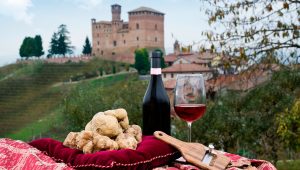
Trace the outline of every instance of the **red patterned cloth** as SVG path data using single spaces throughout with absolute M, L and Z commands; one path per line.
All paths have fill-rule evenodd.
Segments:
M 225 153 L 223 154 L 231 159 L 231 166 L 225 170 L 240 170 L 244 168 L 244 167 L 253 170 L 277 170 L 270 162 L 263 160 L 249 159 L 238 155 L 227 153 Z
M 7 170 L 14 169 L 18 170 L 22 169 L 29 170 L 46 170 L 50 169 L 61 170 L 67 170 L 72 169 L 65 164 L 63 163 L 56 163 L 54 160 L 47 156 L 37 149 L 24 142 L 16 140 L 13 140 L 5 138 L 1 138 L 0 141 L 0 169 L 3 170 Z
M 116 169 L 114 168 L 127 169 L 150 169 L 150 167 L 154 167 L 165 164 L 171 160 L 176 159 L 178 152 L 174 152 L 174 148 L 170 147 L 166 151 L 161 143 L 157 143 L 158 140 L 153 141 L 154 137 L 147 137 L 146 143 L 144 145 L 153 146 L 155 149 L 140 147 L 140 151 L 135 154 L 139 154 L 140 159 L 144 159 L 144 161 L 131 162 L 137 157 L 133 158 L 131 152 L 127 150 L 122 151 L 123 154 L 116 154 L 120 151 L 115 151 L 111 152 L 107 155 L 100 152 L 96 155 L 92 156 L 90 155 L 86 157 L 81 151 L 75 149 L 71 149 L 62 146 L 61 142 L 55 141 L 52 139 L 42 139 L 34 141 L 34 145 L 39 145 L 39 148 L 51 155 L 59 155 L 65 157 L 66 160 L 54 159 L 59 162 L 64 161 L 68 161 L 69 164 L 75 164 L 74 168 L 109 168 Z M 56 170 L 68 170 L 72 168 L 63 163 L 57 163 L 50 157 L 42 153 L 42 152 L 22 141 L 0 138 L 0 170 L 10 169 L 47 170 L 55 169 Z M 250 159 L 238 155 L 227 153 L 223 154 L 231 159 L 231 163 L 226 170 L 277 170 L 270 162 L 262 160 Z M 168 166 L 155 168 L 155 170 L 198 170 L 200 169 L 190 164 L 174 162 Z M 91 166 L 79 166 L 80 164 L 90 162 L 97 161 L 97 158 L 101 160 L 100 164 Z M 109 165 L 106 167 L 101 167 L 103 163 Z M 162 152 L 169 152 L 169 154 L 165 154 Z M 157 152 L 162 155 L 157 156 Z M 113 158 L 114 162 L 110 162 Z M 125 161 L 130 161 L 131 163 Z M 150 158 L 152 159 L 145 159 Z

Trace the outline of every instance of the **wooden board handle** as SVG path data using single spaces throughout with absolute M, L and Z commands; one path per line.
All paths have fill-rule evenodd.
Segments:
M 155 137 L 175 147 L 176 148 L 178 148 L 183 147 L 181 146 L 185 144 L 185 142 L 184 142 L 172 137 L 161 131 L 155 131 L 154 134 Z
M 215 155 L 213 159 L 213 164 L 209 164 L 202 162 L 203 159 L 207 151 L 206 150 L 207 147 L 202 144 L 198 143 L 190 143 L 184 142 L 170 136 L 163 132 L 159 131 L 155 131 L 153 135 L 158 139 L 159 139 L 171 145 L 179 150 L 184 158 L 189 162 L 201 168 L 201 169 L 214 170 L 221 170 L 225 169 L 228 164 L 229 164 L 230 160 L 229 158 L 221 154 L 214 150 L 211 152 Z

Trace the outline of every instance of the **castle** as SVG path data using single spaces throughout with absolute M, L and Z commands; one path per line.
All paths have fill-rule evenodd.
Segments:
M 96 22 L 96 20 L 92 18 L 92 40 L 93 46 L 92 53 L 94 56 L 98 56 L 102 58 L 114 60 L 119 60 L 132 63 L 134 62 L 134 51 L 138 48 L 147 48 L 150 53 L 153 50 L 158 48 L 164 51 L 164 13 L 158 11 L 151 8 L 145 7 L 141 7 L 134 10 L 128 12 L 129 19 L 128 22 L 124 22 L 120 17 L 121 13 L 121 5 L 115 4 L 111 5 L 112 19 L 111 21 L 102 21 Z

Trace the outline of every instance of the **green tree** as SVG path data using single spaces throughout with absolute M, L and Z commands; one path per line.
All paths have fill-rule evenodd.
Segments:
M 99 71 L 100 76 L 103 76 L 103 68 L 102 67 L 98 69 Z
M 240 61 L 258 62 L 263 57 L 267 57 L 281 53 L 284 53 L 283 59 L 288 61 L 292 59 L 299 62 L 300 43 L 299 45 L 300 37 L 299 21 L 300 13 L 299 0 L 267 0 L 263 1 L 251 0 L 240 0 L 236 1 L 228 0 L 203 0 L 205 8 L 205 11 L 209 18 L 208 22 L 212 29 L 203 33 L 207 38 L 208 42 L 203 44 L 203 49 L 208 46 L 210 46 L 212 51 L 216 51 L 216 49 L 222 49 L 222 53 L 228 55 L 232 56 L 231 60 L 226 62 L 244 63 Z
M 43 55 L 44 53 L 42 43 L 42 39 L 40 35 L 36 35 L 34 39 L 35 41 L 35 47 L 34 56 L 39 57 Z
M 166 66 L 164 58 L 164 54 L 162 50 L 161 49 L 157 49 L 154 51 L 158 51 L 162 54 L 161 57 L 161 68 L 165 68 Z
M 58 42 L 58 54 L 61 54 L 62 56 L 66 56 L 65 55 L 67 52 L 67 44 L 65 42 L 65 37 L 63 35 L 59 35 Z
M 50 56 L 57 55 L 58 53 L 58 40 L 57 33 L 54 32 L 51 39 L 50 43 L 50 47 L 48 51 L 49 55 Z
M 30 57 L 34 56 L 36 49 L 36 44 L 34 39 L 30 37 L 25 37 L 19 50 L 19 54 L 21 57 L 25 57 L 26 59 L 26 60 Z
M 146 48 L 139 48 L 141 49 L 136 49 L 135 52 L 135 60 L 134 67 L 138 70 L 139 74 L 144 75 L 148 73 L 150 69 L 150 64 L 148 52 Z
M 297 100 L 296 100 L 291 108 L 292 109 L 288 109 L 284 110 L 284 112 L 279 114 L 277 118 L 277 121 L 279 124 L 277 131 L 282 139 L 284 140 L 286 146 L 293 150 L 298 151 L 300 147 L 300 99 L 299 99 Z
M 28 45 L 28 41 L 29 37 L 25 37 L 23 41 L 19 50 L 19 55 L 23 58 L 24 56 L 27 60 L 29 56 L 29 55 L 27 51 L 26 50 L 26 49 Z
M 69 32 L 66 25 L 62 24 L 58 27 L 58 30 L 57 35 L 59 36 L 58 41 L 58 54 L 60 54 L 64 56 L 66 55 L 64 54 L 72 54 L 73 52 L 74 47 L 70 45 L 72 44 L 71 43 L 70 38 L 68 34 L 69 34 Z
M 112 73 L 115 74 L 116 74 L 116 66 L 114 65 L 112 65 Z
M 92 48 L 89 40 L 88 37 L 86 37 L 85 44 L 83 47 L 83 49 L 82 53 L 86 55 L 90 55 L 92 51 Z

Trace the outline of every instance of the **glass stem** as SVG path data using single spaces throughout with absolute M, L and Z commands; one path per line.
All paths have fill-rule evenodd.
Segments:
M 188 126 L 188 142 L 191 142 L 191 130 L 192 122 L 187 122 Z

